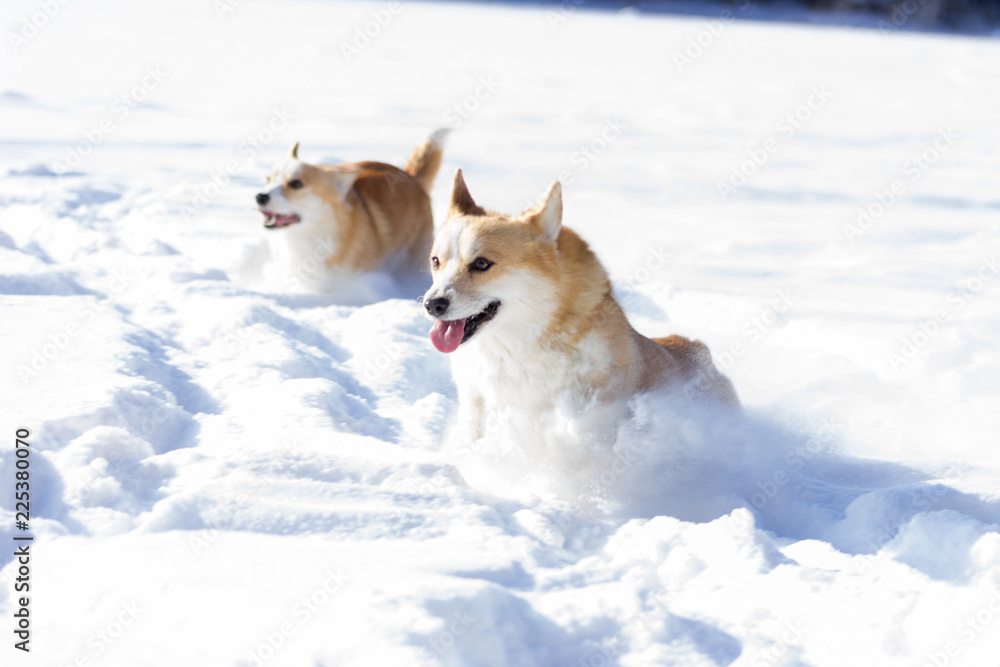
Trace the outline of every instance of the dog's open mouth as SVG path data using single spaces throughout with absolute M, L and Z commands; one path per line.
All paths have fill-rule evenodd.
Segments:
M 270 229 L 286 227 L 296 223 L 300 222 L 300 218 L 297 214 L 285 215 L 279 214 L 263 209 L 259 209 L 261 213 L 265 216 L 264 227 Z
M 470 339 L 478 329 L 481 326 L 495 316 L 500 306 L 500 301 L 493 301 L 480 312 L 470 317 L 450 321 L 438 320 L 434 325 L 430 332 L 431 341 L 438 350 L 445 353 L 450 353 L 454 351 L 463 343 Z

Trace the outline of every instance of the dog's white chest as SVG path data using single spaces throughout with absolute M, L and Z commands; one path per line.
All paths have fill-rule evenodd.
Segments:
M 452 360 L 452 368 L 462 404 L 461 418 L 471 421 L 464 425 L 468 432 L 482 434 L 502 424 L 509 434 L 522 439 L 539 435 L 561 441 L 588 434 L 599 435 L 615 430 L 618 419 L 626 408 L 627 399 L 618 400 L 602 391 L 596 380 L 602 377 L 607 358 L 606 344 L 595 336 L 584 339 L 572 353 L 538 348 L 513 352 L 508 348 L 492 349 L 488 346 L 457 351 Z

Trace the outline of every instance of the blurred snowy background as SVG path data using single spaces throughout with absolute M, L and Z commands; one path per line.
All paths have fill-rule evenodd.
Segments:
M 6 0 L 0 13 L 5 42 L 0 51 L 0 434 L 0 601 L 3 665 L 483 665 L 994 666 L 1000 653 L 1000 350 L 1000 55 L 994 3 L 950 0 L 781 4 L 408 3 L 240 0 L 116 1 Z M 506 212 L 528 207 L 555 178 L 564 182 L 566 223 L 592 242 L 635 326 L 648 335 L 684 334 L 705 340 L 739 391 L 748 415 L 732 423 L 696 424 L 656 407 L 628 438 L 658 455 L 665 468 L 633 466 L 607 483 L 614 511 L 596 512 L 571 490 L 587 484 L 555 469 L 509 466 L 506 488 L 476 486 L 442 443 L 456 406 L 448 365 L 427 340 L 429 325 L 414 297 L 371 276 L 333 296 L 302 289 L 303 266 L 275 266 L 252 196 L 295 140 L 304 160 L 404 160 L 416 142 L 440 125 L 454 127 L 432 202 L 441 222 L 451 172 L 460 165 L 478 202 Z M 14 432 L 32 433 L 32 654 L 13 649 Z

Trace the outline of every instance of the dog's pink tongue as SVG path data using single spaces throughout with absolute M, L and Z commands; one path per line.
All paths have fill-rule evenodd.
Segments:
M 434 325 L 430 332 L 430 338 L 435 347 L 441 352 L 450 353 L 456 350 L 462 341 L 464 334 L 464 329 L 466 318 L 457 320 L 447 321 L 438 320 Z

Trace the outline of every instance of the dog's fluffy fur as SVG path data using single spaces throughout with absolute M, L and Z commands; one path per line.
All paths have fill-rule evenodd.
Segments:
M 265 217 L 265 228 L 279 231 L 285 237 L 287 260 L 294 266 L 309 262 L 342 273 L 382 270 L 405 272 L 423 270 L 433 238 L 433 221 L 429 194 L 441 163 L 443 145 L 448 130 L 438 130 L 414 150 L 404 169 L 383 163 L 369 161 L 335 165 L 313 165 L 299 160 L 297 143 L 284 162 L 273 171 L 267 181 L 268 189 L 256 196 L 258 208 Z
M 455 175 L 448 217 L 436 236 L 432 251 L 433 285 L 424 297 L 424 305 L 436 321 L 431 332 L 432 343 L 442 352 L 449 352 L 459 399 L 459 434 L 466 439 L 482 438 L 495 416 L 515 412 L 518 420 L 541 423 L 554 414 L 572 421 L 579 415 L 584 429 L 613 438 L 619 420 L 627 414 L 629 401 L 639 393 L 674 388 L 699 402 L 735 407 L 740 405 L 730 381 L 717 370 L 704 343 L 679 336 L 649 339 L 634 331 L 613 295 L 608 275 L 585 241 L 563 225 L 560 183 L 553 184 L 542 204 L 514 217 L 486 210 L 474 203 L 459 169 Z

